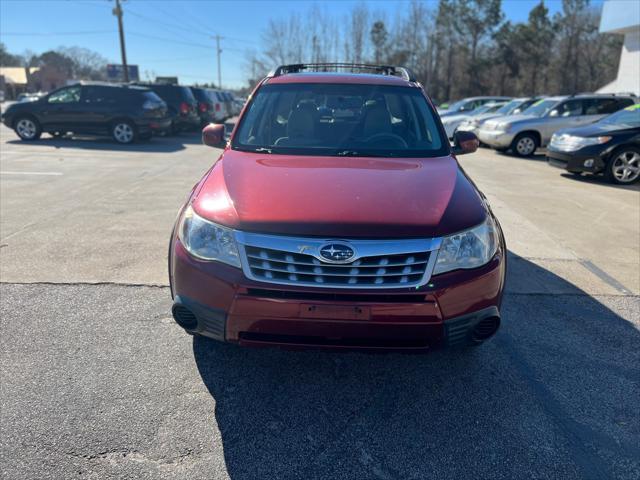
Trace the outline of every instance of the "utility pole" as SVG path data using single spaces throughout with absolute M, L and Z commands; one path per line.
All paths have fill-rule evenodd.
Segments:
M 222 88 L 221 75 L 221 61 L 220 56 L 222 52 L 222 51 L 220 47 L 220 41 L 223 37 L 219 36 L 221 35 L 216 34 L 215 38 L 216 40 L 217 59 L 218 73 L 218 88 Z
M 124 82 L 127 83 L 129 82 L 129 75 L 127 62 L 126 55 L 126 51 L 124 33 L 122 17 L 123 15 L 122 6 L 121 8 L 120 0 L 115 0 L 117 6 L 113 9 L 113 13 L 118 19 L 118 23 L 119 33 L 123 70 Z

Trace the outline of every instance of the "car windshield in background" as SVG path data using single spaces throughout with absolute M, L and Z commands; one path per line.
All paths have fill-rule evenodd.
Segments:
M 533 104 L 528 108 L 521 113 L 525 115 L 529 115 L 538 117 L 542 117 L 556 105 L 558 104 L 558 100 L 540 100 Z
M 640 104 L 635 104 L 617 112 L 610 115 L 601 120 L 602 124 L 603 123 L 618 125 L 625 127 L 640 127 Z
M 445 155 L 449 152 L 449 145 L 441 135 L 434 112 L 419 89 L 404 87 L 356 84 L 293 84 L 267 85 L 261 88 L 253 99 L 239 126 L 232 147 L 239 150 L 288 154 L 341 156 L 376 156 L 429 157 Z
M 506 115 L 511 113 L 513 111 L 520 105 L 522 104 L 522 100 L 513 100 L 501 106 L 496 112 L 497 113 Z
M 447 107 L 446 110 L 456 111 L 460 109 L 460 108 L 468 103 L 470 103 L 468 100 L 464 99 L 455 102 Z

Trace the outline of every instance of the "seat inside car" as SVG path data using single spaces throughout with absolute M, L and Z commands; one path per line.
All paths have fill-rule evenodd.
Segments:
M 392 126 L 391 117 L 384 99 L 379 97 L 373 100 L 368 100 L 364 105 L 363 136 L 366 138 L 379 134 L 392 132 Z
M 287 125 L 287 136 L 276 139 L 275 145 L 284 146 L 295 146 L 312 145 L 317 143 L 316 130 L 317 108 L 314 102 L 308 100 L 304 100 L 299 102 L 295 109 L 291 111 L 288 118 Z

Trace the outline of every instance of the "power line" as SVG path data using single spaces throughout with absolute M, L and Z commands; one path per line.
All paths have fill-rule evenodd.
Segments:
M 166 38 L 135 32 L 128 31 L 128 34 L 144 38 L 147 38 L 162 41 L 179 44 L 187 45 L 195 47 L 204 48 L 210 50 L 212 49 L 212 46 L 208 45 L 189 42 L 180 41 L 172 39 Z
M 112 30 L 97 30 L 93 31 L 79 31 L 57 32 L 1 32 L 0 36 L 53 36 L 76 35 L 89 35 L 108 34 L 112 34 L 115 32 Z
M 129 14 L 146 21 L 155 25 L 162 25 L 167 28 L 174 30 L 170 33 L 172 33 L 187 41 L 193 40 L 183 36 L 184 33 L 198 35 L 200 36 L 204 34 L 196 32 L 185 31 L 185 29 L 172 24 L 167 23 L 145 15 L 140 14 L 134 11 L 130 7 L 125 10 Z

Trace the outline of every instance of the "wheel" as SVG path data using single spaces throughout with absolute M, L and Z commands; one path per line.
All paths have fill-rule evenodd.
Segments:
M 628 185 L 637 182 L 640 178 L 640 149 L 630 146 L 621 148 L 613 153 L 610 160 L 607 165 L 605 173 L 607 180 L 613 183 Z
M 18 136 L 24 141 L 31 141 L 39 139 L 42 133 L 42 129 L 39 123 L 35 118 L 31 117 L 21 117 L 16 121 L 15 126 L 15 131 Z
M 517 155 L 521 157 L 528 157 L 532 155 L 537 150 L 538 146 L 538 140 L 536 136 L 532 134 L 528 133 L 524 133 L 517 136 L 514 140 L 511 146 L 511 150 Z
M 135 140 L 136 136 L 135 129 L 134 125 L 130 122 L 125 120 L 114 122 L 111 130 L 112 136 L 115 141 L 121 144 L 130 144 Z

